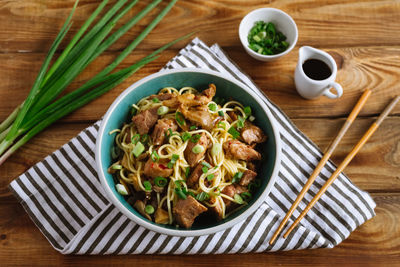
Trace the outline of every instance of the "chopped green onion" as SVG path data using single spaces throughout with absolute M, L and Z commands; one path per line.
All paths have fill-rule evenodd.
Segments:
M 188 178 L 190 174 L 190 167 L 187 167 L 185 171 L 185 177 Z
M 171 161 L 169 161 L 173 164 L 175 164 L 178 159 L 179 159 L 179 155 L 175 154 L 173 154 L 171 158 Z
M 198 142 L 201 137 L 201 135 L 197 134 L 196 134 L 192 136 L 190 140 L 191 142 L 196 143 Z
M 209 169 L 208 167 L 204 166 L 203 168 L 202 166 L 202 171 L 203 173 L 207 173 Z
M 138 157 L 145 149 L 144 145 L 140 142 L 138 142 L 133 149 L 132 152 L 135 157 Z
M 184 117 L 182 113 L 178 111 L 176 111 L 175 116 L 175 118 L 178 124 L 182 126 L 186 124 Z
M 210 181 L 216 176 L 214 174 L 210 174 L 207 176 L 207 180 Z
M 214 113 L 217 109 L 217 105 L 214 103 L 210 103 L 208 106 L 209 110 L 214 111 Z
M 149 181 L 145 181 L 144 180 L 143 185 L 146 191 L 151 191 L 152 187 L 151 183 Z
M 168 128 L 167 132 L 166 130 L 164 134 L 165 136 L 165 138 L 169 138 L 175 135 L 179 135 L 177 133 L 173 133 L 171 128 Z
M 130 117 L 134 117 L 132 116 L 136 115 L 137 111 L 138 110 L 134 107 L 132 107 L 130 111 Z
M 157 114 L 161 116 L 162 115 L 166 115 L 164 114 L 168 113 L 169 109 L 167 106 L 160 106 L 157 110 Z
M 253 27 L 251 28 L 247 37 L 249 43 L 248 47 L 253 50 L 261 54 L 266 55 L 270 55 L 277 54 L 281 53 L 287 49 L 289 45 L 286 41 L 286 36 L 275 28 L 275 26 L 272 22 L 267 23 L 263 21 L 257 21 Z
M 189 191 L 185 191 L 187 192 L 183 192 L 187 195 L 189 195 L 195 198 L 196 196 L 193 192 Z
M 230 133 L 234 139 L 237 139 L 240 135 L 240 133 L 233 127 L 235 126 L 231 126 L 228 131 L 229 135 Z
M 121 195 L 125 195 L 124 196 L 129 194 L 126 188 L 123 184 L 116 184 L 116 188 L 117 192 Z
M 235 202 L 239 204 L 243 204 L 244 202 L 242 198 L 239 194 L 235 194 L 234 197 Z
M 244 201 L 248 202 L 252 197 L 252 194 L 249 192 L 244 192 L 240 194 L 240 195 Z
M 178 188 L 182 188 L 182 187 L 185 182 L 184 180 L 177 180 L 174 182 L 176 187 Z
M 238 116 L 237 129 L 240 129 L 244 127 L 244 125 L 245 119 L 241 116 L 240 115 Z
M 160 187 L 164 187 L 166 186 L 168 182 L 166 178 L 158 176 L 159 177 L 156 177 L 154 181 L 155 185 Z
M 155 96 L 152 100 L 153 103 L 158 103 L 161 101 L 157 98 Z
M 252 122 L 255 120 L 255 117 L 251 115 L 249 118 L 249 121 Z
M 224 113 L 221 109 L 219 112 L 218 110 L 218 115 L 222 117 L 224 116 Z
M 224 129 L 225 131 L 226 126 L 224 122 L 220 121 L 219 123 L 218 121 L 217 127 L 220 128 Z
M 202 191 L 201 193 L 196 196 L 196 200 L 200 201 L 204 201 L 208 199 L 209 199 L 210 195 L 205 192 Z
M 182 191 L 183 190 L 179 188 L 175 188 L 175 192 L 179 198 L 184 199 L 188 198 L 187 197 L 186 194 Z
M 184 132 L 181 137 L 181 139 L 185 142 L 190 139 L 192 135 L 190 133 L 186 132 Z
M 149 135 L 148 134 L 144 134 L 141 136 L 141 140 L 139 140 L 143 143 L 147 143 L 149 140 Z
M 157 162 L 160 158 L 157 152 L 154 150 L 151 154 L 151 158 L 153 162 Z
M 140 135 L 138 134 L 134 134 L 131 139 L 132 144 L 136 144 L 135 145 L 140 141 Z
M 222 145 L 219 143 L 214 143 L 212 149 L 211 148 L 211 153 L 213 156 L 217 156 L 222 150 Z
M 253 37 L 254 41 L 259 42 L 261 41 L 261 39 L 258 35 L 254 35 Z
M 243 172 L 238 172 L 236 173 L 235 173 L 234 177 L 233 175 L 232 183 L 238 183 L 241 179 L 243 175 Z
M 205 148 L 204 150 L 204 147 L 198 144 L 192 148 L 192 152 L 196 154 L 198 154 L 204 152 Z
M 245 117 L 248 118 L 251 114 L 252 112 L 250 107 L 248 106 L 244 107 L 244 109 Z
M 192 130 L 196 130 L 197 128 L 197 126 L 196 125 L 192 125 L 192 127 L 191 125 L 189 129 Z
M 155 210 L 153 206 L 151 205 L 146 205 L 145 208 L 145 212 L 148 214 L 153 214 Z
M 202 165 L 208 168 L 212 168 L 212 167 L 208 162 L 204 161 L 203 160 Z
M 116 164 L 114 165 L 113 166 L 112 164 L 111 169 L 118 170 L 122 169 L 122 165 Z

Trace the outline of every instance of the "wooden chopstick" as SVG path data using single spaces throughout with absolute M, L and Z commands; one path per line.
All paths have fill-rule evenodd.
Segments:
M 334 140 L 332 142 L 311 175 L 289 210 L 277 229 L 271 239 L 269 243 L 272 245 L 275 240 L 280 233 L 295 210 L 307 192 L 326 163 L 329 159 L 333 152 L 344 135 L 351 125 L 366 102 L 371 93 L 372 90 L 366 89 L 356 104 Z
M 307 213 L 315 204 L 339 175 L 350 162 L 368 140 L 391 111 L 395 106 L 400 99 L 400 96 L 397 96 L 385 109 L 374 123 L 373 123 L 360 140 L 354 147 L 331 176 L 320 190 L 310 202 L 284 235 L 285 239 L 290 233 L 297 225 Z

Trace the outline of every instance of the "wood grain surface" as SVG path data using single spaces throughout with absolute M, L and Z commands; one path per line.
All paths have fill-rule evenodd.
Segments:
M 128 66 L 154 49 L 181 35 L 196 30 L 196 35 L 208 44 L 218 43 L 239 66 L 252 77 L 264 93 L 282 109 L 307 136 L 323 149 L 327 147 L 364 89 L 369 88 L 373 90 L 373 94 L 334 154 L 333 160 L 338 164 L 342 160 L 393 96 L 400 94 L 400 1 L 308 0 L 285 1 L 239 0 L 180 0 L 167 16 L 123 63 L 121 67 Z M 400 104 L 392 113 L 344 171 L 360 189 L 370 192 L 377 204 L 377 216 L 363 225 L 341 244 L 333 249 L 325 249 L 242 255 L 173 256 L 162 255 L 102 256 L 63 256 L 53 249 L 6 187 L 12 180 L 100 118 L 119 94 L 132 83 L 158 70 L 187 43 L 182 42 L 163 52 L 160 57 L 105 95 L 61 120 L 38 135 L 8 160 L 0 169 L 0 265 L 14 266 L 19 265 L 76 265 L 80 266 L 103 265 L 179 266 L 224 265 L 232 266 L 289 265 L 348 265 L 378 266 L 399 265 L 400 258 Z M 26 97 L 47 51 L 73 4 L 74 0 L 0 0 L 0 122 Z M 260 7 L 272 7 L 281 9 L 291 15 L 296 22 L 299 30 L 299 40 L 294 50 L 285 57 L 270 63 L 262 63 L 251 58 L 245 53 L 239 41 L 237 31 L 241 18 L 250 11 Z M 338 65 L 337 81 L 344 87 L 344 95 L 338 100 L 323 98 L 312 100 L 303 100 L 295 91 L 292 74 L 297 63 L 298 48 L 303 45 L 309 45 L 328 51 L 335 59 Z M 108 64 L 146 25 L 156 13 L 155 9 L 147 19 L 143 20 L 94 62 L 72 84 L 70 89 L 76 88 Z M 95 8 L 99 0 L 83 0 L 79 3 L 72 28 L 73 33 Z M 150 0 L 142 0 L 130 15 L 134 14 Z

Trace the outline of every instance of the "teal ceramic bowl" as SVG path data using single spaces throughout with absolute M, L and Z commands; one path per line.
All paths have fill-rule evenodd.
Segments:
M 181 69 L 179 70 L 169 70 L 153 74 L 135 83 L 123 92 L 113 103 L 108 110 L 103 119 L 96 142 L 96 161 L 99 177 L 103 187 L 110 201 L 125 215 L 133 221 L 146 228 L 162 234 L 177 236 L 196 236 L 214 233 L 230 227 L 242 221 L 252 214 L 266 199 L 276 179 L 280 165 L 280 159 L 281 143 L 276 123 L 268 108 L 259 97 L 244 85 L 226 76 L 216 72 L 197 69 Z M 177 88 L 191 86 L 199 90 L 206 89 L 210 83 L 215 83 L 217 90 L 217 95 L 227 99 L 231 98 L 251 107 L 253 113 L 256 118 L 255 123 L 268 135 L 268 140 L 263 144 L 262 151 L 263 156 L 262 169 L 258 171 L 262 181 L 262 185 L 249 204 L 227 218 L 219 222 L 209 221 L 195 222 L 191 229 L 178 228 L 174 226 L 156 224 L 146 219 L 133 208 L 116 190 L 112 175 L 107 173 L 108 167 L 112 164 L 111 149 L 114 145 L 114 135 L 109 135 L 109 131 L 121 127 L 123 123 L 128 121 L 128 114 L 132 103 L 136 103 L 142 98 L 152 94 L 156 94 L 162 88 L 171 86 Z

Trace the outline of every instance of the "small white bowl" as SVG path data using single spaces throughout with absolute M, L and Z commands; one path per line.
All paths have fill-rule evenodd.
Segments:
M 242 20 L 239 27 L 239 37 L 243 46 L 248 54 L 254 58 L 258 60 L 265 61 L 272 61 L 280 57 L 285 55 L 290 52 L 297 43 L 298 35 L 298 30 L 296 24 L 292 18 L 286 13 L 278 9 L 272 8 L 261 8 L 252 11 L 245 16 Z M 281 32 L 287 37 L 286 41 L 289 43 L 289 47 L 283 52 L 278 54 L 272 55 L 263 55 L 258 53 L 254 51 L 248 47 L 248 35 L 251 29 L 257 21 L 271 22 L 275 25 L 277 30 Z

